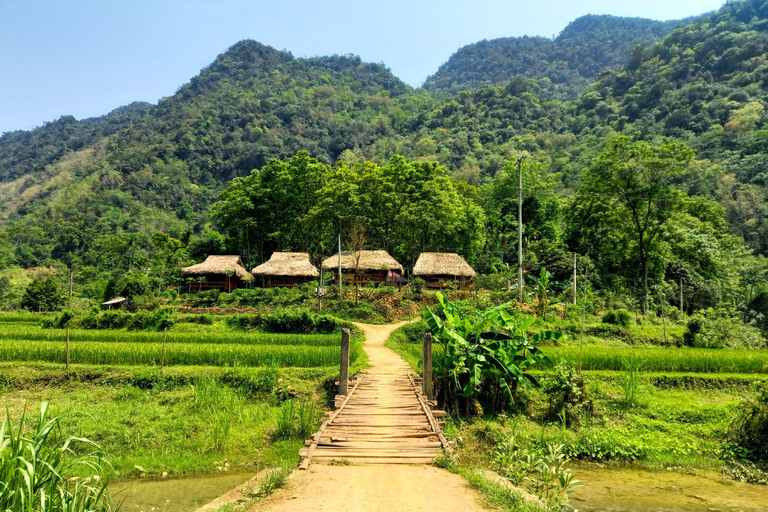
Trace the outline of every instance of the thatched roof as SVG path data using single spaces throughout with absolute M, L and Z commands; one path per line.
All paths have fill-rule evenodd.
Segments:
M 274 252 L 268 261 L 252 269 L 253 275 L 276 276 L 311 277 L 319 277 L 319 270 L 310 262 L 310 257 L 308 253 L 285 252 Z
M 253 276 L 244 268 L 240 256 L 236 255 L 209 255 L 204 262 L 181 269 L 183 275 L 228 274 L 233 274 L 243 280 L 248 281 L 252 280 Z
M 403 273 L 403 267 L 384 250 L 379 250 L 375 251 L 360 251 L 359 270 L 396 270 Z M 341 261 L 342 271 L 355 271 L 355 253 L 344 251 L 341 255 Z M 337 254 L 325 260 L 322 264 L 323 270 L 331 270 L 338 269 L 339 263 L 339 256 Z
M 466 261 L 459 255 L 455 253 L 421 253 L 413 269 L 412 275 L 417 276 L 444 275 L 465 278 L 472 278 L 477 274 Z

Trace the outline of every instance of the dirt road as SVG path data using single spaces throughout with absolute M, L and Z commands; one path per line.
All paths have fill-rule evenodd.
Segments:
M 299 511 L 369 512 L 410 511 L 459 511 L 478 512 L 490 510 L 482 505 L 479 494 L 475 491 L 460 477 L 442 469 L 423 465 L 370 465 L 336 466 L 312 464 L 307 471 L 296 471 L 291 475 L 288 485 L 257 505 L 254 510 L 266 512 Z M 383 345 L 392 331 L 405 323 L 389 325 L 356 324 L 366 333 L 365 349 L 368 355 L 372 374 L 378 369 L 382 370 L 401 367 L 407 363 L 395 353 Z

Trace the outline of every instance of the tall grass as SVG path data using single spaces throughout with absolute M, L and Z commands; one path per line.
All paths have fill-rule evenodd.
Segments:
M 646 372 L 719 373 L 727 374 L 732 373 L 753 374 L 768 373 L 768 350 L 742 349 L 667 348 L 661 347 L 646 348 L 585 346 L 582 359 L 583 369 L 589 371 L 598 370 L 619 371 L 624 372 L 627 366 L 640 367 Z M 561 361 L 567 361 L 577 366 L 579 359 L 579 346 L 561 346 L 559 347 L 543 347 L 542 350 L 552 362 L 544 367 L 552 368 Z M 422 345 L 415 343 L 389 344 L 415 367 L 420 367 L 422 356 Z M 441 357 L 442 347 L 438 344 L 433 344 L 433 359 Z
M 218 332 L 177 332 L 169 331 L 166 343 L 185 343 L 261 345 L 268 345 L 272 346 L 283 345 L 335 346 L 340 346 L 340 334 L 278 334 L 268 333 Z M 162 343 L 163 332 L 143 331 L 99 330 L 70 329 L 70 339 L 74 341 L 93 342 Z M 7 340 L 17 340 L 61 342 L 65 340 L 66 334 L 64 330 L 58 329 L 43 329 L 39 327 L 23 324 L 16 324 L 4 325 L 0 322 L 0 341 Z
M 166 347 L 165 366 L 191 365 L 230 366 L 234 365 L 251 366 L 309 367 L 333 366 L 338 364 L 340 359 L 340 347 L 296 345 L 255 345 L 188 343 L 176 343 Z M 70 360 L 72 364 L 109 365 L 160 365 L 162 348 L 161 344 L 108 342 L 87 342 L 72 340 Z M 0 341 L 0 361 L 43 361 L 61 363 L 66 361 L 65 343 L 61 342 L 39 341 Z M 354 362 L 361 349 L 358 343 L 351 352 L 350 359 Z
M 662 348 L 621 348 L 588 346 L 584 348 L 582 364 L 584 370 L 603 370 L 624 371 L 627 365 L 640 366 L 646 371 L 717 373 L 768 373 L 768 350 L 732 349 Z M 555 364 L 560 361 L 567 361 L 578 365 L 579 347 L 564 347 L 544 347 L 544 352 Z
M 59 418 L 48 419 L 48 405 L 44 402 L 41 406 L 40 416 L 34 429 L 26 433 L 26 413 L 15 426 L 7 413 L 0 429 L 0 511 L 78 512 L 108 512 L 114 510 L 105 484 L 102 478 L 102 461 L 97 455 L 75 455 L 74 446 L 80 454 L 85 450 L 98 451 L 98 447 L 87 439 L 67 438 L 62 440 L 58 435 Z M 94 476 L 82 480 L 73 478 L 84 469 Z

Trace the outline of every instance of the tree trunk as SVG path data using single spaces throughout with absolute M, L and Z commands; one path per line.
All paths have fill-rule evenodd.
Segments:
M 647 317 L 649 305 L 648 292 L 648 266 L 647 257 L 642 258 L 643 276 L 643 311 L 644 317 Z

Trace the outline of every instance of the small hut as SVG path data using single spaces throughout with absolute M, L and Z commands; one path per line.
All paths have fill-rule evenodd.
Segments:
M 126 307 L 127 303 L 127 298 L 120 296 L 101 303 L 101 308 L 107 310 L 118 309 L 122 309 Z
M 230 292 L 235 289 L 243 287 L 245 283 L 253 281 L 253 277 L 243 266 L 241 258 L 236 255 L 209 255 L 204 262 L 184 268 L 182 270 L 182 275 L 188 277 L 197 277 L 201 280 L 192 286 L 200 290 L 209 289 L 218 289 L 226 292 Z
M 355 252 L 341 252 L 341 266 L 342 278 L 346 282 L 362 284 L 367 283 L 387 283 L 393 279 L 402 275 L 404 267 L 384 250 Z M 322 271 L 330 271 L 334 273 L 334 281 L 338 283 L 339 275 L 339 255 L 337 254 L 325 260 L 322 264 Z M 356 273 L 356 261 L 359 256 L 359 260 Z
M 455 253 L 421 253 L 413 269 L 413 276 L 422 278 L 428 288 L 440 288 L 444 287 L 449 283 L 454 283 L 461 289 L 469 288 L 469 286 L 476 273 L 466 261 L 459 255 Z
M 274 252 L 268 261 L 252 269 L 252 274 L 263 276 L 267 279 L 269 287 L 293 287 L 319 278 L 319 270 L 310 262 L 310 257 L 308 253 L 285 252 Z

